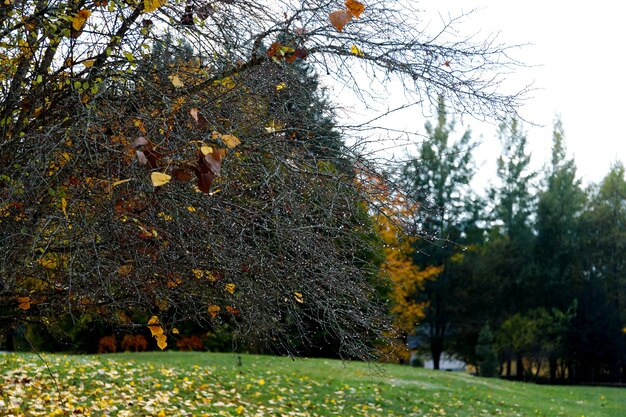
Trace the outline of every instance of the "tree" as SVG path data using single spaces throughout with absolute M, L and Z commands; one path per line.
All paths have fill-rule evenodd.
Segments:
M 238 326 L 239 334 L 276 345 L 291 345 L 285 331 L 296 326 L 304 339 L 310 330 L 298 325 L 313 320 L 342 341 L 348 355 L 368 357 L 368 343 L 386 328 L 372 293 L 373 264 L 363 255 L 373 239 L 367 213 L 359 203 L 369 200 L 355 185 L 356 172 L 349 169 L 358 158 L 327 135 L 323 139 L 316 119 L 308 114 L 293 63 L 303 59 L 359 90 L 359 83 L 345 65 L 374 70 L 375 78 L 397 77 L 418 97 L 446 97 L 453 106 L 486 114 L 514 111 L 519 96 L 493 93 L 507 48 L 489 42 L 474 44 L 453 39 L 438 43 L 439 36 L 413 30 L 415 15 L 408 4 L 396 9 L 384 1 L 365 5 L 349 0 L 344 5 L 315 1 L 304 4 L 240 0 L 209 3 L 200 1 L 72 2 L 26 0 L 0 3 L 0 165 L 3 169 L 0 185 L 0 292 L 3 320 L 10 325 L 17 321 L 98 316 L 128 327 L 149 325 L 161 347 L 179 321 L 196 320 L 213 327 L 224 321 Z
M 497 375 L 498 369 L 498 360 L 494 341 L 495 338 L 488 323 L 481 329 L 476 346 L 476 354 L 478 358 L 478 374 L 487 377 L 493 377 Z
M 427 303 L 420 294 L 424 289 L 425 282 L 434 278 L 441 273 L 441 267 L 431 266 L 422 269 L 413 262 L 413 245 L 415 241 L 415 237 L 405 233 L 402 224 L 410 221 L 416 209 L 415 204 L 410 202 L 403 194 L 393 193 L 382 178 L 370 178 L 370 182 L 375 183 L 381 195 L 380 201 L 385 203 L 380 212 L 375 218 L 376 229 L 383 244 L 383 252 L 384 258 L 381 264 L 381 271 L 389 280 L 388 296 L 390 300 L 390 313 L 393 318 L 393 324 L 398 333 L 390 342 L 383 347 L 383 353 L 391 357 L 395 361 L 409 361 L 409 351 L 407 347 L 407 337 L 414 334 L 416 326 L 424 319 Z
M 573 293 L 575 287 L 571 284 L 577 281 L 580 273 L 579 238 L 579 219 L 584 207 L 586 197 L 580 185 L 580 180 L 576 178 L 576 168 L 573 159 L 567 159 L 561 121 L 557 120 L 554 126 L 551 164 L 547 167 L 544 188 L 539 194 L 536 223 L 537 236 L 535 249 L 536 269 L 534 286 L 537 294 L 533 299 L 538 306 L 553 307 L 564 311 L 569 308 L 574 298 Z
M 573 377 L 580 381 L 603 381 L 620 382 L 624 381 L 626 345 L 623 330 L 626 320 L 624 312 L 626 308 L 626 262 L 622 255 L 626 247 L 626 183 L 624 166 L 620 163 L 616 163 L 598 186 L 591 190 L 588 203 L 581 217 L 581 228 L 582 278 L 576 287 L 576 296 L 578 300 L 578 309 L 568 333 L 568 347 L 575 366 Z
M 430 122 L 426 124 L 428 138 L 422 143 L 417 155 L 404 166 L 401 173 L 401 180 L 403 188 L 412 199 L 419 202 L 419 209 L 416 214 L 416 223 L 425 233 L 428 238 L 416 240 L 413 246 L 413 262 L 421 268 L 436 267 L 442 269 L 438 276 L 425 284 L 425 294 L 427 303 L 426 316 L 422 328 L 427 335 L 435 369 L 439 369 L 439 360 L 452 326 L 455 303 L 450 298 L 455 288 L 455 280 L 460 277 L 456 273 L 462 270 L 457 267 L 462 259 L 463 244 L 467 243 L 467 231 L 472 229 L 473 219 L 467 216 L 468 208 L 471 204 L 469 185 L 473 172 L 471 152 L 470 132 L 466 131 L 458 141 L 450 142 L 450 135 L 454 130 L 454 122 L 448 122 L 444 100 L 440 98 L 437 123 L 434 127 Z
M 524 312 L 533 296 L 529 280 L 532 262 L 532 249 L 534 238 L 531 223 L 535 200 L 532 193 L 533 181 L 536 174 L 529 169 L 530 157 L 526 150 L 526 136 L 517 120 L 513 119 L 500 125 L 498 134 L 502 147 L 502 153 L 497 162 L 497 184 L 489 189 L 489 198 L 492 203 L 492 211 L 488 217 L 490 225 L 487 240 L 481 248 L 481 254 L 475 266 L 477 279 L 483 282 L 483 288 L 488 288 L 487 292 L 491 294 L 492 305 L 480 310 L 469 310 L 467 316 L 474 318 L 474 324 L 482 323 L 478 319 L 489 320 L 498 327 L 504 319 L 518 313 Z M 507 370 L 510 369 L 511 355 L 506 355 Z M 476 335 L 481 330 L 475 326 L 473 330 Z

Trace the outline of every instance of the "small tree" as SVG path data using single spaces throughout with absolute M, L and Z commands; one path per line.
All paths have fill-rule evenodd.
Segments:
M 486 377 L 495 377 L 498 373 L 499 363 L 495 343 L 495 338 L 488 323 L 482 327 L 480 332 L 475 350 L 478 360 L 478 375 Z

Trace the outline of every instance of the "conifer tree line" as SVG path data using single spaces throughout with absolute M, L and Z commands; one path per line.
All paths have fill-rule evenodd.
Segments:
M 436 274 L 423 274 L 409 298 L 423 306 L 423 317 L 403 329 L 403 336 L 415 341 L 412 346 L 432 357 L 437 370 L 443 351 L 476 366 L 479 374 L 527 380 L 576 383 L 626 383 L 626 179 L 624 163 L 615 161 L 602 181 L 585 187 L 578 176 L 574 160 L 567 156 L 565 131 L 559 119 L 554 123 L 551 158 L 541 171 L 533 171 L 524 128 L 516 119 L 509 119 L 500 125 L 497 134 L 502 150 L 498 159 L 495 180 L 482 195 L 470 189 L 470 181 L 476 172 L 472 157 L 473 142 L 470 132 L 457 132 L 442 99 L 435 123 L 426 123 L 427 137 L 395 174 L 406 193 L 417 201 L 419 206 L 414 220 L 424 236 L 413 241 L 409 256 L 413 265 L 424 271 L 439 268 Z M 399 321 L 403 312 L 396 312 Z

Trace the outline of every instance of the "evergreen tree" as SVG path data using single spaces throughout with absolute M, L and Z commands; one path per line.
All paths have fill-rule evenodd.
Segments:
M 580 381 L 596 381 L 602 379 L 614 382 L 623 382 L 626 370 L 626 346 L 622 330 L 626 323 L 626 223 L 626 192 L 625 167 L 620 163 L 616 163 L 598 187 L 591 192 L 591 198 L 581 220 L 581 239 L 580 243 L 583 262 L 583 279 L 576 287 L 578 302 L 577 314 L 570 327 L 568 344 L 572 358 L 576 367 L 576 378 Z
M 472 204 L 469 184 L 474 172 L 471 151 L 472 144 L 470 132 L 466 131 L 459 140 L 453 142 L 450 137 L 454 130 L 454 121 L 449 121 L 444 101 L 440 98 L 436 125 L 426 124 L 427 139 L 422 143 L 417 155 L 404 166 L 401 175 L 402 185 L 409 195 L 421 204 L 416 214 L 418 227 L 425 233 L 425 237 L 416 241 L 414 245 L 414 262 L 423 269 L 433 266 L 442 268 L 440 274 L 434 279 L 426 282 L 423 296 L 428 303 L 424 322 L 417 330 L 425 333 L 433 360 L 435 369 L 439 368 L 440 358 L 452 330 L 454 316 L 458 314 L 460 306 L 452 299 L 454 290 L 461 279 L 461 263 L 463 256 L 463 245 L 468 243 L 468 234 L 475 235 L 474 218 L 468 215 Z
M 497 375 L 498 369 L 498 360 L 494 342 L 495 338 L 488 323 L 482 327 L 479 335 L 475 350 L 478 358 L 478 375 L 486 377 L 492 377 Z
M 554 126 L 551 164 L 547 168 L 547 175 L 544 181 L 544 188 L 539 194 L 536 223 L 537 236 L 535 250 L 535 294 L 533 301 L 536 305 L 549 308 L 554 307 L 564 311 L 570 307 L 574 297 L 572 284 L 580 279 L 579 232 L 579 221 L 586 198 L 581 186 L 580 180 L 576 178 L 576 167 L 573 159 L 567 159 L 564 141 L 564 133 L 561 121 L 557 120 Z
M 516 119 L 501 123 L 498 134 L 502 147 L 502 153 L 497 162 L 497 172 L 498 184 L 490 189 L 489 194 L 494 206 L 490 217 L 491 227 L 488 241 L 482 249 L 482 256 L 479 262 L 477 275 L 488 283 L 494 305 L 491 305 L 488 318 L 498 325 L 506 318 L 523 311 L 532 296 L 528 281 L 532 256 L 531 250 L 533 237 L 530 221 L 534 206 L 534 198 L 531 192 L 536 173 L 529 169 L 531 158 L 526 149 L 527 141 L 526 136 Z M 510 369 L 511 352 L 505 351 L 504 358 L 507 362 L 507 370 Z

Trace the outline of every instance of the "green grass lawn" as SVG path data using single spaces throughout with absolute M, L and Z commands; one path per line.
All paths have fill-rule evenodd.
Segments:
M 104 416 L 334 416 L 513 416 L 626 417 L 626 389 L 611 388 L 542 386 L 475 377 L 461 373 L 439 372 L 388 364 L 382 371 L 369 364 L 318 359 L 292 359 L 264 356 L 242 355 L 241 367 L 233 354 L 160 352 L 153 353 L 96 355 L 92 356 L 44 355 L 45 363 L 36 356 L 29 354 L 0 354 L 0 416 L 72 416 L 81 415 Z

